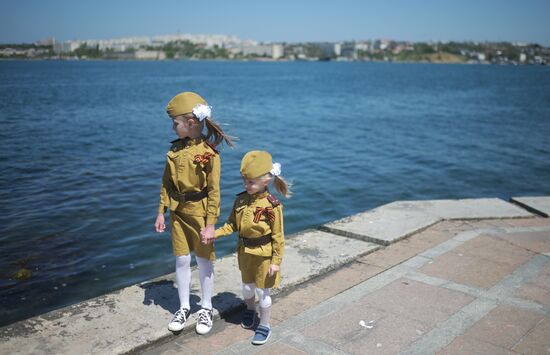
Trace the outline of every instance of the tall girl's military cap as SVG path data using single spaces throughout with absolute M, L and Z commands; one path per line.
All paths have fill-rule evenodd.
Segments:
M 208 105 L 206 101 L 199 95 L 193 92 L 182 92 L 173 97 L 168 104 L 166 109 L 169 116 L 173 117 L 185 114 L 192 113 L 194 108 L 199 104 L 204 105 Z
M 247 179 L 253 179 L 258 178 L 270 172 L 273 168 L 272 158 L 271 154 L 265 151 L 250 151 L 244 155 L 243 159 L 242 159 L 240 171 L 242 176 Z

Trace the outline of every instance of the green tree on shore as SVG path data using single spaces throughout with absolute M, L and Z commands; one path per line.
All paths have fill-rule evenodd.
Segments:
M 99 45 L 93 46 L 88 46 L 87 44 L 83 44 L 80 46 L 75 50 L 74 51 L 74 55 L 78 56 L 80 58 L 99 58 L 103 57 L 103 52 L 99 50 Z

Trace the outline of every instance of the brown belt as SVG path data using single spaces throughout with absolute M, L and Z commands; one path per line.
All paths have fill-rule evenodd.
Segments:
M 206 188 L 204 188 L 204 189 L 198 192 L 188 192 L 184 193 L 178 192 L 172 189 L 168 189 L 168 192 L 171 198 L 176 200 L 180 202 L 181 203 L 188 201 L 199 201 L 208 196 L 208 192 Z
M 256 247 L 270 243 L 272 241 L 272 237 L 271 233 L 257 238 L 248 238 L 240 236 L 239 237 L 245 247 Z

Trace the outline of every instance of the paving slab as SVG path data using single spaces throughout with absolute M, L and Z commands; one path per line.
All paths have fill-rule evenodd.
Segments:
M 515 293 L 516 297 L 520 298 L 544 305 L 550 307 L 550 274 L 543 271 L 545 270 L 541 270 L 537 275 L 528 282 L 524 283 Z M 549 266 L 545 269 L 550 269 L 550 264 Z
M 550 342 L 549 338 L 550 330 L 550 318 L 547 317 L 542 321 L 523 338 L 519 343 L 514 346 L 513 350 L 522 354 L 544 354 L 550 352 Z
M 89 300 L 0 328 L 0 354 L 98 353 L 116 354 L 134 351 L 171 336 L 167 328 L 168 323 L 179 306 L 176 289 L 174 285 L 174 273 L 153 280 L 129 287 Z M 379 245 L 315 230 L 310 230 L 288 237 L 282 266 L 283 280 L 280 291 L 303 282 L 380 248 Z M 240 275 L 235 254 L 220 259 L 215 262 L 215 295 L 212 299 L 216 317 L 242 304 Z M 199 309 L 199 293 L 198 270 L 194 268 L 192 278 L 192 312 Z M 196 321 L 192 316 L 183 332 L 194 329 Z
M 539 196 L 537 197 L 515 197 L 511 198 L 511 201 L 527 209 L 528 210 L 538 214 L 544 217 L 548 217 L 550 214 L 550 196 Z
M 453 342 L 437 353 L 439 354 L 452 355 L 476 354 L 491 355 L 518 355 L 518 353 L 497 346 L 490 343 L 473 338 L 464 336 L 458 336 Z
M 499 238 L 508 241 L 508 242 L 528 250 L 544 254 L 550 254 L 550 231 L 531 231 L 529 232 L 513 233 L 496 236 Z M 550 221 L 547 220 L 547 224 L 550 225 Z
M 404 319 L 413 319 L 420 322 L 427 328 L 432 328 L 438 323 L 444 320 L 472 301 L 472 297 L 463 293 L 427 284 L 406 278 L 400 278 L 377 290 L 361 298 L 357 303 L 362 309 L 381 309 L 394 314 Z
M 481 341 L 487 341 L 494 345 L 510 350 L 531 330 L 544 319 L 544 314 L 507 305 L 499 305 L 482 318 L 463 334 Z
M 497 198 L 482 198 L 478 199 L 408 201 L 398 201 L 387 204 L 366 212 L 361 213 L 323 225 L 321 229 L 337 234 L 385 245 L 393 243 L 429 227 L 443 220 L 470 219 L 517 218 L 534 217 L 532 214 L 517 206 Z
M 325 343 L 353 354 L 395 354 L 407 347 L 429 329 L 423 323 L 386 310 L 370 307 L 359 306 L 354 302 L 336 312 L 326 312 L 326 316 L 300 330 L 302 334 L 318 343 Z
M 531 258 L 535 254 L 531 251 L 523 248 L 512 243 L 494 236 L 486 235 L 482 234 L 476 238 L 467 241 L 453 250 L 453 254 L 460 256 L 466 255 L 469 256 L 475 256 L 481 259 L 492 261 L 498 263 L 506 264 L 513 268 L 516 268 Z M 517 237 L 522 237 L 524 234 L 518 235 L 516 234 Z
M 488 289 L 500 281 L 500 280 L 532 257 L 533 253 L 502 241 L 496 238 L 492 238 L 482 235 L 473 239 L 469 240 L 447 252 L 433 259 L 431 263 L 424 265 L 420 270 L 427 275 L 449 280 L 469 286 Z M 508 259 L 502 258 L 508 255 Z

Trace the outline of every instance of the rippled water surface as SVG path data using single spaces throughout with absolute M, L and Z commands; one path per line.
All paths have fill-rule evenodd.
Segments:
M 250 149 L 268 149 L 283 166 L 283 174 L 294 182 L 294 197 L 285 201 L 285 224 L 287 235 L 396 200 L 550 195 L 550 71 L 549 67 L 349 63 L 161 62 L 68 62 L 0 61 L 0 209 L 0 324 L 5 324 L 173 271 L 169 234 L 159 235 L 152 230 L 165 154 L 174 135 L 164 109 L 168 100 L 183 89 L 201 92 L 213 107 L 214 116 L 232 134 L 241 138 L 236 149 L 222 149 L 222 221 L 228 214 L 235 194 L 242 190 L 239 175 L 240 158 Z M 217 242 L 217 256 L 229 254 L 237 241 L 235 236 Z M 23 267 L 32 271 L 31 278 L 16 282 L 14 274 Z

